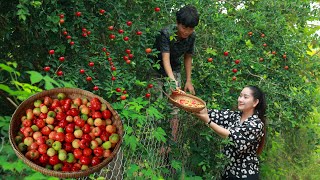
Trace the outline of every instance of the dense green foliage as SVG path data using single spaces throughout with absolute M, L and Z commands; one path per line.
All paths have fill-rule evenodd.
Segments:
M 186 1 L 134 0 L 112 1 L 85 0 L 0 1 L 0 72 L 1 112 L 0 119 L 1 137 L 5 137 L 0 159 L 6 159 L 9 153 L 8 163 L 0 165 L 0 171 L 5 177 L 10 176 L 14 179 L 23 175 L 40 178 L 44 177 L 28 168 L 14 155 L 7 140 L 9 120 L 16 106 L 32 94 L 47 89 L 58 87 L 77 87 L 91 91 L 105 98 L 117 110 L 125 124 L 126 133 L 123 145 L 127 161 L 124 174 L 129 180 L 138 175 L 141 179 L 169 177 L 169 170 L 158 166 L 153 157 L 159 155 L 145 147 L 149 141 L 171 144 L 172 156 L 169 163 L 177 171 L 172 178 L 183 177 L 187 178 L 212 179 L 217 178 L 225 162 L 221 149 L 225 143 L 198 120 L 188 113 L 180 112 L 180 118 L 182 123 L 180 143 L 171 142 L 169 127 L 159 124 L 160 119 L 169 119 L 167 101 L 157 99 L 153 88 L 146 88 L 150 83 L 156 86 L 156 80 L 150 78 L 153 65 L 145 52 L 145 48 L 152 48 L 154 38 L 160 28 L 175 22 L 175 11 L 181 6 L 189 3 L 195 5 L 201 15 L 200 25 L 196 28 L 197 37 L 195 54 L 193 60 L 193 82 L 198 96 L 207 102 L 208 108 L 234 108 L 239 91 L 247 84 L 259 85 L 267 93 L 268 107 L 268 132 L 266 148 L 261 157 L 261 173 L 263 179 L 319 179 L 319 116 L 319 71 L 320 67 L 319 37 L 315 32 L 320 26 L 309 26 L 308 22 L 318 20 L 320 13 L 319 6 L 311 9 L 312 1 L 290 0 L 281 1 L 267 0 L 262 1 L 254 0 L 242 1 L 234 0 L 219 2 L 190 0 Z M 130 49 L 133 55 L 129 65 L 123 58 L 127 56 L 126 49 Z M 121 92 L 115 92 L 118 87 L 126 91 L 126 100 L 120 100 Z M 145 98 L 145 93 L 151 93 L 151 99 Z M 48 73 L 42 69 L 47 66 L 51 67 Z M 57 75 L 57 71 L 63 71 L 62 77 Z M 61 13 L 65 22 L 59 22 Z M 56 51 L 53 55 L 48 54 L 49 50 Z M 94 67 L 88 66 L 89 62 L 94 62 Z M 112 71 L 110 62 L 117 69 Z M 80 74 L 80 69 L 84 69 L 86 73 Z M 155 150 L 158 146 L 154 144 L 151 150 Z M 155 11 L 155 7 L 160 7 L 160 12 Z M 81 12 L 81 16 L 76 16 L 75 12 Z M 213 58 L 213 62 L 208 62 L 207 58 Z M 89 75 L 93 81 L 86 81 Z M 111 34 L 115 35 L 115 39 L 110 39 Z M 240 64 L 234 63 L 239 58 Z M 129 27 L 127 21 L 133 22 Z M 96 85 L 100 90 L 94 91 Z M 58 59 L 63 56 L 64 62 Z M 101 8 L 106 13 L 100 13 Z M 124 33 L 118 33 L 121 28 Z M 66 39 L 69 34 L 72 39 Z M 142 34 L 136 35 L 139 30 Z M 228 56 L 223 55 L 228 51 Z

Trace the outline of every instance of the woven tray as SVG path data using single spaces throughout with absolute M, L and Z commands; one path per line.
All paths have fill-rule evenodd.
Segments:
M 173 104 L 173 105 L 182 109 L 189 112 L 198 112 L 202 110 L 206 107 L 206 103 L 201 99 L 195 96 L 188 94 L 172 93 L 169 97 L 168 95 L 169 102 Z
M 123 129 L 122 122 L 118 114 L 111 106 L 107 101 L 100 97 L 88 91 L 76 88 L 56 88 L 51 90 L 41 92 L 34 95 L 30 97 L 26 100 L 21 103 L 15 111 L 11 119 L 9 129 L 9 135 L 10 143 L 13 149 L 17 156 L 21 159 L 29 166 L 35 170 L 49 176 L 53 176 L 61 178 L 78 178 L 87 176 L 95 172 L 100 171 L 104 167 L 106 167 L 111 160 L 115 157 L 119 150 L 120 146 L 122 142 L 123 133 Z M 82 98 L 86 98 L 90 101 L 94 97 L 98 98 L 102 103 L 106 104 L 108 109 L 112 112 L 113 116 L 112 117 L 113 124 L 117 127 L 117 132 L 120 136 L 120 140 L 114 148 L 110 156 L 102 161 L 101 163 L 95 166 L 91 167 L 90 166 L 87 170 L 83 170 L 75 172 L 68 172 L 58 171 L 47 169 L 34 163 L 25 157 L 23 153 L 20 152 L 16 143 L 14 139 L 18 132 L 20 128 L 21 118 L 25 113 L 27 109 L 33 107 L 33 102 L 37 99 L 43 99 L 43 97 L 48 96 L 52 98 L 58 98 L 56 96 L 59 92 L 63 92 L 70 98 L 74 98 L 78 97 Z

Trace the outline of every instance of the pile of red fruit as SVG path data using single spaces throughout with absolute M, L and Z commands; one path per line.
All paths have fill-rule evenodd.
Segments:
M 35 100 L 31 108 L 27 109 L 25 113 L 21 118 L 21 126 L 18 133 L 15 137 L 15 141 L 19 149 L 28 159 L 41 166 L 46 168 L 58 171 L 75 171 L 86 170 L 91 167 L 99 164 L 106 158 L 110 157 L 113 150 L 119 142 L 120 138 L 117 128 L 112 119 L 112 112 L 108 109 L 107 105 L 103 103 L 97 98 L 92 98 L 90 101 L 86 98 L 70 98 L 64 93 L 58 93 L 55 99 L 46 95 L 44 98 Z

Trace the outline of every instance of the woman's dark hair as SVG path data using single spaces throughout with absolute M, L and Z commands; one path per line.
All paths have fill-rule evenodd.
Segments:
M 266 136 L 266 119 L 265 115 L 267 106 L 266 105 L 266 100 L 264 92 L 259 88 L 255 86 L 246 86 L 251 89 L 253 93 L 254 99 L 258 99 L 259 101 L 259 102 L 255 108 L 255 112 L 264 124 L 264 128 L 263 129 L 264 135 L 261 140 L 259 144 L 258 151 L 257 149 L 257 154 L 261 154 L 265 144 Z
M 183 7 L 178 11 L 176 13 L 176 19 L 178 24 L 183 24 L 184 26 L 193 28 L 198 25 L 199 21 L 199 15 L 197 10 L 194 6 L 190 5 L 187 5 Z

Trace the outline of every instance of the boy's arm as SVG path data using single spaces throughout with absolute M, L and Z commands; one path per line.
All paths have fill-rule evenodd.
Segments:
M 172 69 L 170 62 L 170 53 L 166 52 L 163 52 L 162 55 L 162 60 L 164 69 L 166 73 L 169 78 L 175 81 L 177 87 L 178 87 L 178 83 L 175 79 Z
M 190 54 L 186 53 L 184 56 L 184 61 L 186 76 L 186 82 L 185 86 L 184 91 L 187 91 L 188 90 L 191 94 L 195 94 L 195 92 L 194 88 L 192 84 L 191 71 L 192 73 L 192 54 Z

